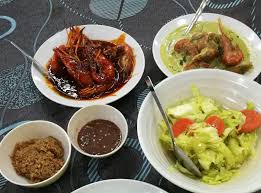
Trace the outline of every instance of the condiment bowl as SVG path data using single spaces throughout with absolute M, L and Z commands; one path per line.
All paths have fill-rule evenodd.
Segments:
M 37 188 L 45 186 L 50 184 L 54 182 L 60 178 L 66 170 L 68 166 L 70 158 L 71 152 L 71 147 L 70 140 L 64 129 L 54 123 L 46 121 L 40 120 L 35 121 L 31 121 L 23 124 L 15 128 L 6 135 L 3 139 L 0 144 L 0 173 L 10 182 L 14 184 L 31 188 Z M 60 141 L 64 150 L 64 164 L 60 170 L 55 174 L 51 177 L 43 181 L 36 183 L 29 182 L 26 178 L 18 175 L 12 165 L 11 159 L 10 157 L 12 154 L 16 143 L 24 141 L 27 141 L 31 139 L 49 137 L 47 136 L 52 136 Z
M 180 187 L 191 192 L 200 193 L 220 193 L 224 192 L 243 193 L 247 193 L 254 192 L 261 189 L 261 185 L 260 181 L 261 177 L 261 166 L 260 162 L 261 158 L 261 127 L 257 131 L 257 143 L 255 149 L 256 153 L 254 157 L 249 158 L 239 170 L 239 174 L 232 177 L 229 181 L 216 185 L 209 185 L 204 183 L 198 179 L 191 178 L 181 173 L 176 169 L 174 168 L 175 162 L 161 144 L 159 138 L 161 131 L 158 125 L 162 118 L 157 106 L 150 92 L 142 103 L 139 113 L 137 123 L 137 129 L 139 141 L 142 149 L 146 157 L 154 168 L 167 180 Z M 261 85 L 251 80 L 244 76 L 222 70 L 212 69 L 203 69 L 199 70 L 193 70 L 184 72 L 168 78 L 159 83 L 155 88 L 155 89 L 164 109 L 173 105 L 182 99 L 186 99 L 192 97 L 191 86 L 195 85 L 199 89 L 201 94 L 211 98 L 218 102 L 221 105 L 230 109 L 240 110 L 246 108 L 246 103 L 250 101 L 254 103 L 257 111 L 261 112 Z
M 126 119 L 124 117 L 120 111 L 113 107 L 108 105 L 92 105 L 94 106 L 90 106 L 82 108 L 75 113 L 71 118 L 68 124 L 67 131 L 69 137 L 74 148 L 79 152 L 84 155 L 95 158 L 101 158 L 109 156 L 113 154 L 119 150 L 122 147 L 126 140 L 128 133 L 128 127 Z M 116 124 L 119 128 L 121 132 L 121 141 L 119 145 L 112 151 L 108 153 L 99 155 L 96 155 L 87 153 L 80 148 L 78 144 L 77 139 L 80 129 L 89 122 L 97 119 L 101 119 L 110 121 Z

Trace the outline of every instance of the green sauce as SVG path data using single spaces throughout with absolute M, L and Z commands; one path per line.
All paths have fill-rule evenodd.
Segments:
M 169 47 L 170 45 L 174 45 L 178 40 L 185 38 L 190 38 L 192 33 L 199 32 L 211 32 L 220 34 L 219 28 L 217 22 L 198 22 L 187 36 L 184 36 L 184 33 L 187 26 L 182 26 L 178 28 L 174 31 L 167 35 L 168 36 L 164 39 L 160 49 L 160 54 L 163 61 L 163 62 L 170 71 L 174 74 L 183 71 L 183 66 L 181 60 L 183 60 L 183 57 L 179 54 L 170 52 Z M 232 39 L 232 42 L 239 46 L 239 47 L 242 51 L 244 55 L 244 61 L 242 62 L 249 62 L 250 60 L 250 56 L 249 51 L 246 44 L 245 43 L 238 35 L 229 29 L 225 27 L 225 32 L 227 36 L 231 39 Z M 222 64 L 217 60 L 212 61 L 216 64 L 217 68 L 224 68 L 223 64 Z

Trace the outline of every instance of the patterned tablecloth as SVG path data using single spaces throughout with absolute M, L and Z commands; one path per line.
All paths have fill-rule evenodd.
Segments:
M 34 192 L 47 193 L 67 193 L 87 184 L 101 180 L 115 178 L 127 178 L 145 181 L 160 187 L 169 192 L 181 193 L 186 191 L 170 183 L 154 170 L 146 159 L 141 149 L 137 138 L 136 123 L 139 107 L 146 93 L 144 79 L 145 75 L 150 75 L 155 83 L 165 78 L 154 62 L 151 49 L 153 39 L 157 32 L 164 24 L 173 19 L 184 14 L 193 13 L 200 4 L 200 0 L 0 0 L 0 129 L 0 139 L 13 128 L 12 124 L 27 120 L 42 119 L 52 121 L 66 128 L 69 119 L 77 109 L 59 105 L 45 98 L 34 86 L 30 73 L 30 64 L 22 54 L 3 40 L 6 36 L 26 50 L 29 54 L 33 55 L 37 49 L 47 38 L 68 26 L 80 24 L 101 24 L 116 27 L 132 35 L 142 46 L 146 60 L 146 66 L 143 78 L 135 89 L 126 96 L 111 105 L 119 109 L 127 119 L 129 130 L 129 135 L 125 145 L 118 153 L 111 157 L 97 160 L 86 157 L 73 150 L 70 165 L 65 174 L 55 183 L 47 187 L 39 189 L 29 189 L 17 186 L 7 182 L 0 175 L 0 192 L 11 193 L 29 193 Z M 261 12 L 257 12 L 261 7 L 261 1 L 253 0 L 212 0 L 205 11 L 227 15 L 239 20 L 251 27 L 261 37 L 261 22 Z

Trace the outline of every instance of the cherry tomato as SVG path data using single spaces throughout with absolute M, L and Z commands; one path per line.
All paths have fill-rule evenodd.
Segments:
M 225 128 L 225 124 L 223 120 L 219 117 L 214 115 L 210 116 L 204 121 L 213 127 L 215 127 L 217 130 L 220 137 L 223 133 Z
M 188 127 L 194 123 L 193 121 L 187 118 L 182 118 L 178 120 L 173 124 L 173 129 L 174 137 L 177 137 L 182 133 L 188 129 Z
M 251 132 L 260 127 L 261 125 L 261 114 L 257 112 L 254 110 L 249 110 L 248 109 L 240 111 L 246 116 L 246 118 L 245 122 L 240 131 L 246 133 Z

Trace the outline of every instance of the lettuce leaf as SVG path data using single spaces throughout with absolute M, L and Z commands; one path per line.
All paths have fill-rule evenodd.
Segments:
M 194 87 L 192 87 L 193 94 L 192 98 L 187 100 L 181 101 L 179 105 L 172 107 L 167 109 L 167 114 L 170 118 L 171 119 L 175 119 L 185 117 L 199 122 L 204 120 L 208 115 L 218 110 L 218 105 L 211 99 L 200 95 L 198 88 Z
M 181 134 L 175 139 L 178 146 L 183 149 L 183 150 L 201 170 L 203 175 L 202 181 L 209 184 L 218 184 L 230 180 L 234 175 L 238 173 L 238 170 L 247 159 L 255 154 L 255 150 L 254 150 L 257 138 L 256 132 L 248 133 L 240 133 L 238 132 L 245 121 L 245 116 L 239 111 L 224 108 L 219 105 L 213 100 L 204 96 L 200 95 L 199 89 L 194 86 L 192 88 L 193 97 L 179 102 L 176 106 L 167 109 L 167 115 L 172 122 L 180 118 L 191 118 L 195 123 L 188 128 L 190 129 Z M 205 123 L 204 120 L 211 115 L 216 115 L 223 119 L 225 124 L 225 129 L 221 137 L 218 134 L 217 129 Z M 173 151 L 172 142 L 168 132 L 168 130 L 163 120 L 159 125 L 161 130 L 160 141 L 165 149 L 169 151 Z M 179 171 L 191 177 L 195 177 L 190 172 L 179 163 L 178 162 L 174 165 Z M 246 107 L 249 109 L 254 109 L 254 104 L 249 102 Z

